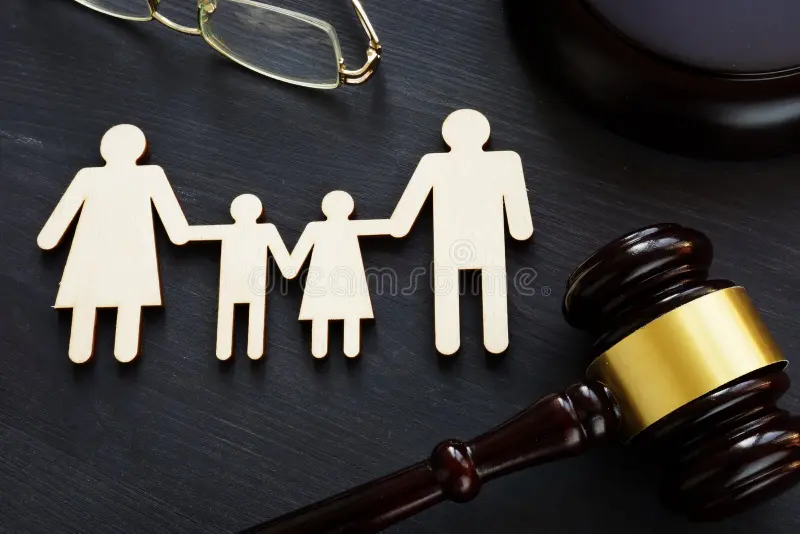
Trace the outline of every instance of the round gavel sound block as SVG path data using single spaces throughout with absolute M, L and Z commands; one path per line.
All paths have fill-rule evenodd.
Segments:
M 800 420 L 775 406 L 790 384 L 782 369 L 786 364 L 743 289 L 732 282 L 707 278 L 712 259 L 712 243 L 700 232 L 673 224 L 660 224 L 633 232 L 608 244 L 578 267 L 568 280 L 563 313 L 570 324 L 596 336 L 586 382 L 575 384 L 560 393 L 546 396 L 501 425 L 469 441 L 445 440 L 435 447 L 429 458 L 395 473 L 248 530 L 265 534 L 374 533 L 443 501 L 468 502 L 476 497 L 484 483 L 526 467 L 581 454 L 596 444 L 615 438 L 646 450 L 665 467 L 661 496 L 668 507 L 695 520 L 721 519 L 770 498 L 800 481 Z
M 504 0 L 510 29 L 532 71 L 550 80 L 560 91 L 571 96 L 573 101 L 605 123 L 611 130 L 662 149 L 691 155 L 730 159 L 752 158 L 796 151 L 800 148 L 800 34 L 793 23 L 800 19 L 800 3 L 782 0 L 596 0 Z

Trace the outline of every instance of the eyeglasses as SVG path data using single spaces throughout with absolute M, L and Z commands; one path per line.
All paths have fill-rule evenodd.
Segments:
M 87 7 L 110 16 L 133 21 L 149 21 L 155 19 L 169 28 L 186 34 L 202 36 L 207 43 L 222 54 L 241 65 L 261 74 L 291 84 L 320 89 L 332 89 L 344 84 L 358 85 L 367 81 L 379 67 L 382 48 L 360 0 L 350 0 L 360 23 L 369 40 L 366 63 L 360 69 L 350 70 L 346 68 L 335 29 L 329 23 L 304 14 L 269 5 L 255 0 L 198 0 L 198 24 L 196 28 L 175 23 L 158 12 L 158 6 L 162 0 L 75 0 Z

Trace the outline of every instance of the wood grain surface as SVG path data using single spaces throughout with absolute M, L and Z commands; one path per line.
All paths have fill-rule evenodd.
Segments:
M 569 328 L 560 314 L 564 282 L 578 262 L 617 234 L 655 221 L 673 221 L 706 231 L 716 245 L 715 273 L 745 285 L 790 361 L 800 349 L 800 212 L 797 157 L 753 163 L 702 162 L 659 153 L 612 135 L 579 115 L 520 64 L 509 38 L 500 1 L 371 0 L 365 5 L 385 47 L 381 71 L 368 86 L 319 93 L 272 82 L 231 64 L 198 39 L 173 33 L 158 24 L 117 23 L 68 0 L 4 0 L 0 28 L 0 530 L 7 532 L 232 532 L 422 459 L 442 437 L 473 437 L 538 398 L 582 378 L 590 340 Z M 320 362 L 308 357 L 309 331 L 296 320 L 302 295 L 298 282 L 275 286 L 269 298 L 266 358 L 255 363 L 246 358 L 245 316 L 237 317 L 234 358 L 221 364 L 214 356 L 219 244 L 174 247 L 156 223 L 164 308 L 144 313 L 141 352 L 134 365 L 120 365 L 113 357 L 114 312 L 100 312 L 93 364 L 77 367 L 67 357 L 70 315 L 52 308 L 69 247 L 40 252 L 35 238 L 78 169 L 100 163 L 99 139 L 112 124 L 136 123 L 150 140 L 150 162 L 163 166 L 191 224 L 227 224 L 231 200 L 241 193 L 256 193 L 291 249 L 308 221 L 320 219 L 320 202 L 327 192 L 342 188 L 353 195 L 361 218 L 388 218 L 423 154 L 442 150 L 441 122 L 452 110 L 465 107 L 481 110 L 492 121 L 492 150 L 516 150 L 522 157 L 537 234 L 531 243 L 508 242 L 508 278 L 522 288 L 509 294 L 511 347 L 503 356 L 487 354 L 482 346 L 480 298 L 469 294 L 462 299 L 462 344 L 456 357 L 438 357 L 433 345 L 433 293 L 420 268 L 428 269 L 433 254 L 430 202 L 407 240 L 374 237 L 362 242 L 365 267 L 391 267 L 396 274 L 371 280 L 375 322 L 363 330 L 361 357 L 351 361 L 341 353 L 341 327 L 333 326 L 329 358 Z M 789 534 L 800 530 L 799 490 L 722 524 L 691 525 L 665 511 L 657 500 L 657 474 L 642 455 L 619 446 L 560 464 L 536 468 L 495 484 L 470 505 L 444 505 L 392 529 L 396 533 L 736 533 Z M 347 57 L 362 58 L 364 44 L 347 2 L 285 2 L 332 22 L 340 32 Z M 169 0 L 177 16 L 191 21 L 192 0 Z M 793 388 L 783 406 L 800 412 L 800 387 Z

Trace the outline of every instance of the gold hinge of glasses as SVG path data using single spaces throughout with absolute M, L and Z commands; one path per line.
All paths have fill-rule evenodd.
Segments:
M 353 7 L 362 26 L 369 39 L 369 47 L 367 50 L 367 59 L 365 64 L 361 68 L 354 70 L 348 70 L 345 65 L 343 59 L 340 62 L 339 70 L 341 83 L 351 85 L 357 85 L 366 82 L 373 74 L 377 69 L 380 63 L 382 48 L 377 35 L 369 20 L 360 0 L 351 0 Z

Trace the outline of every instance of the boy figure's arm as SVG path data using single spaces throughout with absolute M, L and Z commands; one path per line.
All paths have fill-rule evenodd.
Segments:
M 315 244 L 315 231 L 318 226 L 319 222 L 312 222 L 307 224 L 292 252 L 290 256 L 294 272 L 293 276 L 296 276 Z
M 285 278 L 290 279 L 295 277 L 297 269 L 294 266 L 289 253 L 275 225 L 271 224 L 265 224 L 264 226 L 266 241 L 266 245 L 281 273 Z
M 229 233 L 231 225 L 194 225 L 189 227 L 189 241 L 209 241 L 222 240 Z

